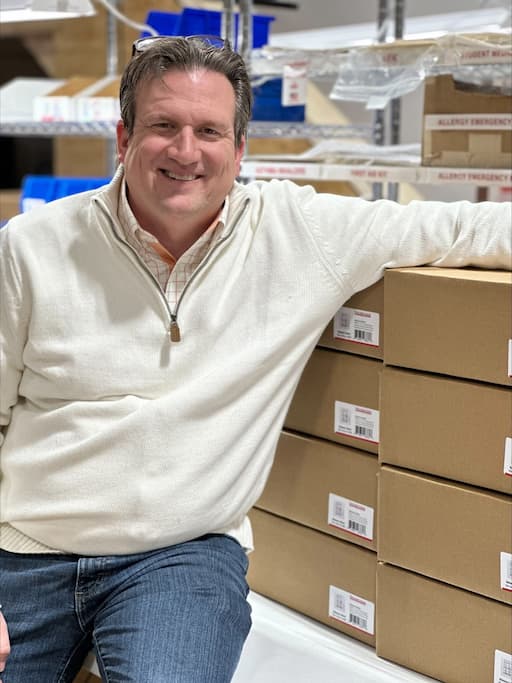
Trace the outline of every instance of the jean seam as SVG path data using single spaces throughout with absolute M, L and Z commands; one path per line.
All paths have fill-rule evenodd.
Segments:
M 59 675 L 58 679 L 56 679 L 56 683 L 66 683 L 66 679 L 62 676 L 66 674 L 66 670 L 75 653 L 76 653 L 84 641 L 86 640 L 87 634 L 84 633 L 81 639 L 77 644 L 68 657 L 65 663 L 61 673 Z
M 105 683 L 110 683 L 110 679 L 101 653 L 101 649 L 100 644 L 98 640 L 93 633 L 92 640 L 93 640 L 96 659 L 100 670 L 102 680 Z

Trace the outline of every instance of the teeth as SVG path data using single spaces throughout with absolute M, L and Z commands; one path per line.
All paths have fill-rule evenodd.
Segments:
M 164 174 L 168 177 L 175 180 L 184 181 L 190 181 L 195 179 L 197 177 L 194 175 L 182 175 L 184 176 L 174 174 L 164 171 Z

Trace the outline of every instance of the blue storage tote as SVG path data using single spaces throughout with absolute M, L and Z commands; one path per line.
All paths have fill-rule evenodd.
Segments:
M 44 175 L 26 175 L 22 181 L 20 201 L 20 208 L 21 212 L 25 212 L 39 205 L 47 203 L 56 199 L 80 192 L 97 188 L 110 182 L 111 177 L 59 177 Z
M 151 26 L 161 35 L 177 35 L 181 36 L 204 35 L 221 36 L 222 12 L 203 9 L 184 7 L 181 14 L 158 11 L 149 11 L 145 23 Z M 271 23 L 276 17 L 264 15 L 253 15 L 252 19 L 253 43 L 253 48 L 259 48 L 268 43 L 268 37 Z M 234 14 L 235 34 L 238 30 L 239 14 Z M 141 37 L 149 36 L 149 32 L 142 32 Z
M 305 119 L 305 105 L 299 105 L 283 106 L 281 103 L 281 97 L 283 82 L 282 78 L 274 78 L 252 88 L 254 97 L 252 119 L 256 121 L 286 121 L 303 122 Z
M 150 11 L 147 16 L 145 23 L 154 29 L 161 35 L 168 35 L 166 36 L 178 35 L 179 26 L 182 14 L 159 11 Z M 147 37 L 151 35 L 146 31 L 141 33 L 141 37 Z

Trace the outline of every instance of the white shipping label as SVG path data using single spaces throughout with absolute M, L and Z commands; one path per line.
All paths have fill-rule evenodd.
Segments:
M 505 437 L 504 460 L 504 474 L 508 476 L 512 476 L 512 437 Z
M 349 436 L 374 443 L 379 443 L 379 412 L 380 411 L 339 401 L 335 401 L 335 410 L 334 430 L 336 434 Z
M 500 552 L 500 569 L 501 585 L 501 589 L 508 591 L 512 591 L 512 554 L 504 552 Z
M 283 72 L 283 77 L 281 99 L 282 106 L 291 106 L 304 105 L 306 101 L 307 71 L 307 62 L 303 61 L 284 65 Z
M 369 540 L 373 540 L 374 512 L 373 508 L 369 507 L 346 498 L 329 493 L 328 510 L 328 524 L 335 527 Z
M 512 378 L 512 339 L 509 339 L 508 344 L 508 376 Z
M 512 683 L 512 655 L 499 650 L 495 650 L 494 667 L 494 679 L 493 683 Z
M 349 592 L 331 585 L 329 588 L 329 616 L 348 625 L 372 635 L 374 634 L 374 627 L 375 605 L 370 601 L 364 599 Z
M 337 339 L 378 347 L 379 345 L 379 331 L 380 317 L 378 313 L 347 307 L 341 307 L 335 314 L 333 326 L 333 337 Z

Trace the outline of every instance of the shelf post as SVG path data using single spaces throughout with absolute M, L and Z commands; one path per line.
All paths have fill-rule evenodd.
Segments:
M 400 98 L 396 98 L 391 101 L 391 109 L 390 113 L 391 117 L 390 135 L 391 137 L 390 142 L 392 145 L 400 143 L 401 111 L 401 102 Z M 394 36 L 395 40 L 399 40 L 403 38 L 405 0 L 394 0 Z M 388 198 L 398 202 L 399 188 L 398 183 L 390 183 L 388 186 Z
M 106 64 L 106 76 L 117 76 L 119 67 L 118 58 L 118 41 L 117 18 L 108 10 L 106 19 L 107 23 Z M 107 174 L 113 176 L 117 167 L 117 144 L 115 138 L 109 138 L 106 143 L 107 167 Z M 118 0 L 110 0 L 111 4 L 116 8 L 118 4 Z

